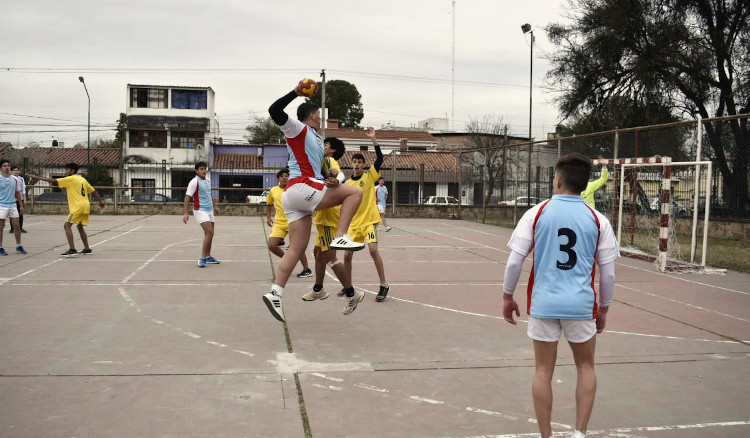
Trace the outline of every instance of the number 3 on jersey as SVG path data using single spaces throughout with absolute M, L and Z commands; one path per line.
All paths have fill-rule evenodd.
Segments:
M 567 262 L 562 262 L 558 260 L 556 265 L 558 269 L 565 270 L 569 270 L 574 268 L 577 262 L 577 255 L 573 248 L 577 241 L 576 233 L 572 229 L 566 228 L 562 228 L 558 230 L 558 237 L 563 236 L 567 237 L 567 244 L 560 244 L 560 251 L 565 252 L 568 256 Z

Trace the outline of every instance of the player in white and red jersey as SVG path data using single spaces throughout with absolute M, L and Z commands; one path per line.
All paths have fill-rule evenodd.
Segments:
M 329 169 L 327 176 L 322 174 L 324 155 L 324 140 L 316 131 L 320 125 L 320 108 L 312 102 L 302 103 L 297 110 L 297 119 L 290 118 L 284 110 L 297 96 L 304 96 L 298 84 L 294 90 L 279 99 L 269 107 L 269 114 L 276 124 L 280 127 L 286 138 L 288 155 L 289 180 L 282 196 L 282 203 L 289 225 L 290 246 L 280 262 L 271 291 L 263 296 L 264 301 L 275 318 L 284 322 L 284 317 L 281 299 L 285 285 L 302 253 L 306 250 L 310 237 L 313 211 L 329 208 L 341 204 L 341 212 L 337 230 L 346 232 L 362 198 L 361 192 L 352 186 L 328 183 L 326 179 L 334 180 L 338 173 L 338 169 Z M 350 281 L 339 278 L 344 286 L 347 302 L 343 314 L 350 314 L 364 297 L 364 291 L 355 291 Z M 334 249 L 359 250 L 363 248 L 364 244 L 352 241 L 346 233 L 335 237 L 330 247 Z
M 534 342 L 536 369 L 532 390 L 538 426 L 542 437 L 551 437 L 552 376 L 554 372 L 559 337 L 563 332 L 573 352 L 577 371 L 576 405 L 577 411 L 575 437 L 584 437 L 597 389 L 594 368 L 595 334 L 604 331 L 607 313 L 613 296 L 615 274 L 614 261 L 620 255 L 612 228 L 606 217 L 586 204 L 580 193 L 586 188 L 591 170 L 591 161 L 581 154 L 575 153 L 561 157 L 556 166 L 553 197 L 527 211 L 517 226 L 508 244 L 512 251 L 507 263 L 504 280 L 503 316 L 508 323 L 516 324 L 512 314 L 520 315 L 513 295 L 525 257 L 533 250 L 533 265 L 527 290 L 528 335 Z M 600 267 L 599 301 L 594 287 L 595 265 Z

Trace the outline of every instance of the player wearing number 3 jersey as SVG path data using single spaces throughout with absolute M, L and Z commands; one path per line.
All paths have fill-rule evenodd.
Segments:
M 506 266 L 503 288 L 503 315 L 505 320 L 515 325 L 513 314 L 519 315 L 518 306 L 513 295 L 526 256 L 533 251 L 533 264 L 527 289 L 528 336 L 533 339 L 536 368 L 532 389 L 533 400 L 540 433 L 543 438 L 552 437 L 551 422 L 552 392 L 551 381 L 555 366 L 559 338 L 563 332 L 572 349 L 577 370 L 576 407 L 576 428 L 570 436 L 577 438 L 584 437 L 593 406 L 596 389 L 596 378 L 594 370 L 594 357 L 596 334 L 603 331 L 614 288 L 614 260 L 619 257 L 619 250 L 611 225 L 606 217 L 585 203 L 581 193 L 586 187 L 591 171 L 591 161 L 581 154 L 575 153 L 561 157 L 556 166 L 553 197 L 527 211 L 517 226 L 508 244 L 512 251 Z M 600 272 L 598 304 L 595 286 L 596 264 Z

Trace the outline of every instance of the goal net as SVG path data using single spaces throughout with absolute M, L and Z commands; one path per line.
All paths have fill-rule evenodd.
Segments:
M 712 192 L 711 181 L 711 161 L 672 162 L 670 156 L 609 160 L 615 166 L 616 198 L 613 203 L 617 225 L 617 236 L 622 255 L 653 261 L 660 272 L 706 272 L 706 259 L 710 197 Z M 698 241 L 698 235 L 702 233 L 702 241 Z

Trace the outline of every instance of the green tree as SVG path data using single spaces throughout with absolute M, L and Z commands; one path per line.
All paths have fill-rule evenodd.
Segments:
M 346 128 L 360 128 L 359 124 L 363 118 L 364 114 L 361 102 L 361 96 L 355 85 L 344 80 L 333 80 L 325 82 L 326 104 L 329 119 L 338 119 L 341 127 Z M 322 89 L 318 93 L 309 100 L 321 106 L 322 98 Z
M 116 133 L 113 145 L 112 147 L 118 148 L 122 148 L 125 141 L 127 128 L 127 115 L 124 113 L 120 113 L 119 118 L 117 122 Z
M 746 0 L 570 0 L 570 23 L 547 26 L 548 37 L 558 49 L 549 56 L 552 66 L 547 77 L 559 92 L 557 103 L 565 118 L 596 113 L 615 99 L 629 99 L 635 102 L 647 102 L 668 108 L 676 115 L 695 117 L 730 116 L 750 112 L 750 22 L 750 3 Z M 750 126 L 747 119 L 734 119 L 726 122 L 705 124 L 705 129 L 711 148 L 711 154 L 724 178 L 725 199 L 734 210 L 748 213 L 748 165 L 750 161 Z
M 112 195 L 113 191 L 112 189 L 105 189 L 99 190 L 98 187 L 110 187 L 114 186 L 114 182 L 108 171 L 107 167 L 95 161 L 94 163 L 87 167 L 87 171 L 84 176 L 89 183 L 99 191 L 102 196 L 108 195 L 106 196 Z
M 252 123 L 246 127 L 247 134 L 244 137 L 252 144 L 284 144 L 284 136 L 281 130 L 273 121 L 270 117 L 263 118 L 256 115 L 253 118 Z

